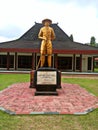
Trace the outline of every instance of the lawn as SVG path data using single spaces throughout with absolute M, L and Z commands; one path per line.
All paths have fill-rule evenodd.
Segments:
M 98 67 L 96 68 L 94 68 L 94 72 L 97 72 L 98 74 Z
M 86 115 L 77 116 L 73 115 L 31 115 L 13 116 L 0 111 L 0 130 L 98 130 L 98 109 L 96 109 L 96 110 Z M 85 88 L 90 92 L 91 92 L 97 96 L 98 96 L 98 79 L 74 78 L 62 78 L 62 81 L 67 83 L 71 83 L 80 84 L 81 87 Z M 1 90 L 14 83 L 21 82 L 28 82 L 29 80 L 29 74 L 0 74 L 0 90 Z

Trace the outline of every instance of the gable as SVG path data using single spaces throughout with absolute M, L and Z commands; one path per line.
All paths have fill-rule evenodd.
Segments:
M 43 27 L 43 25 L 39 23 L 35 23 L 35 25 L 30 29 L 22 36 L 21 35 L 20 40 L 33 40 L 31 41 L 40 40 L 38 38 L 38 34 L 41 27 Z M 51 26 L 54 30 L 56 37 L 55 41 L 71 41 L 70 37 L 56 24 L 52 24 Z

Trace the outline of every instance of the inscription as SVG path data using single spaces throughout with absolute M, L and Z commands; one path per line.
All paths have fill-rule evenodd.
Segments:
M 56 76 L 57 78 L 56 73 L 57 75 L 56 71 L 37 71 L 37 85 L 56 85 L 57 81 L 57 79 Z

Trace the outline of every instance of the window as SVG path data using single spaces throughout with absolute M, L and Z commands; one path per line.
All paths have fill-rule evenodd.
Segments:
M 62 69 L 69 70 L 71 69 L 72 71 L 72 57 L 58 57 L 58 69 L 64 70 Z
M 18 68 L 32 68 L 32 56 L 18 56 Z
M 10 55 L 9 64 L 10 65 L 9 68 L 14 68 L 14 56 L 12 55 Z
M 7 56 L 5 55 L 0 55 L 0 68 L 6 68 L 7 66 Z

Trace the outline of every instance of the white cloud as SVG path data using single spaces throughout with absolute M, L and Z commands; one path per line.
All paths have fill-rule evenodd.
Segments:
M 98 22 L 97 13 L 97 8 L 92 4 L 91 6 L 92 0 L 87 4 L 87 1 L 82 1 L 82 5 L 84 6 L 79 5 L 79 1 L 81 3 L 80 1 L 76 0 L 71 0 L 66 2 L 63 0 L 55 0 L 54 2 L 50 0 L 51 1 L 41 0 L 0 0 L 1 1 L 3 1 L 0 4 L 0 30 L 3 29 L 5 29 L 5 26 L 13 25 L 13 24 L 22 30 L 21 33 L 21 34 L 23 33 L 33 26 L 35 21 L 37 22 L 41 22 L 43 18 L 51 18 L 55 24 L 56 21 L 56 23 L 58 22 L 60 27 L 65 31 L 68 35 L 73 34 L 75 41 L 81 42 L 85 43 L 90 41 L 90 37 L 93 36 L 95 36 L 98 43 L 98 35 L 97 26 Z M 5 34 L 6 35 L 2 37 L 4 37 L 7 35 Z
M 16 39 L 16 37 L 10 38 L 5 37 L 1 36 L 0 37 L 0 44 L 2 42 L 14 40 Z

